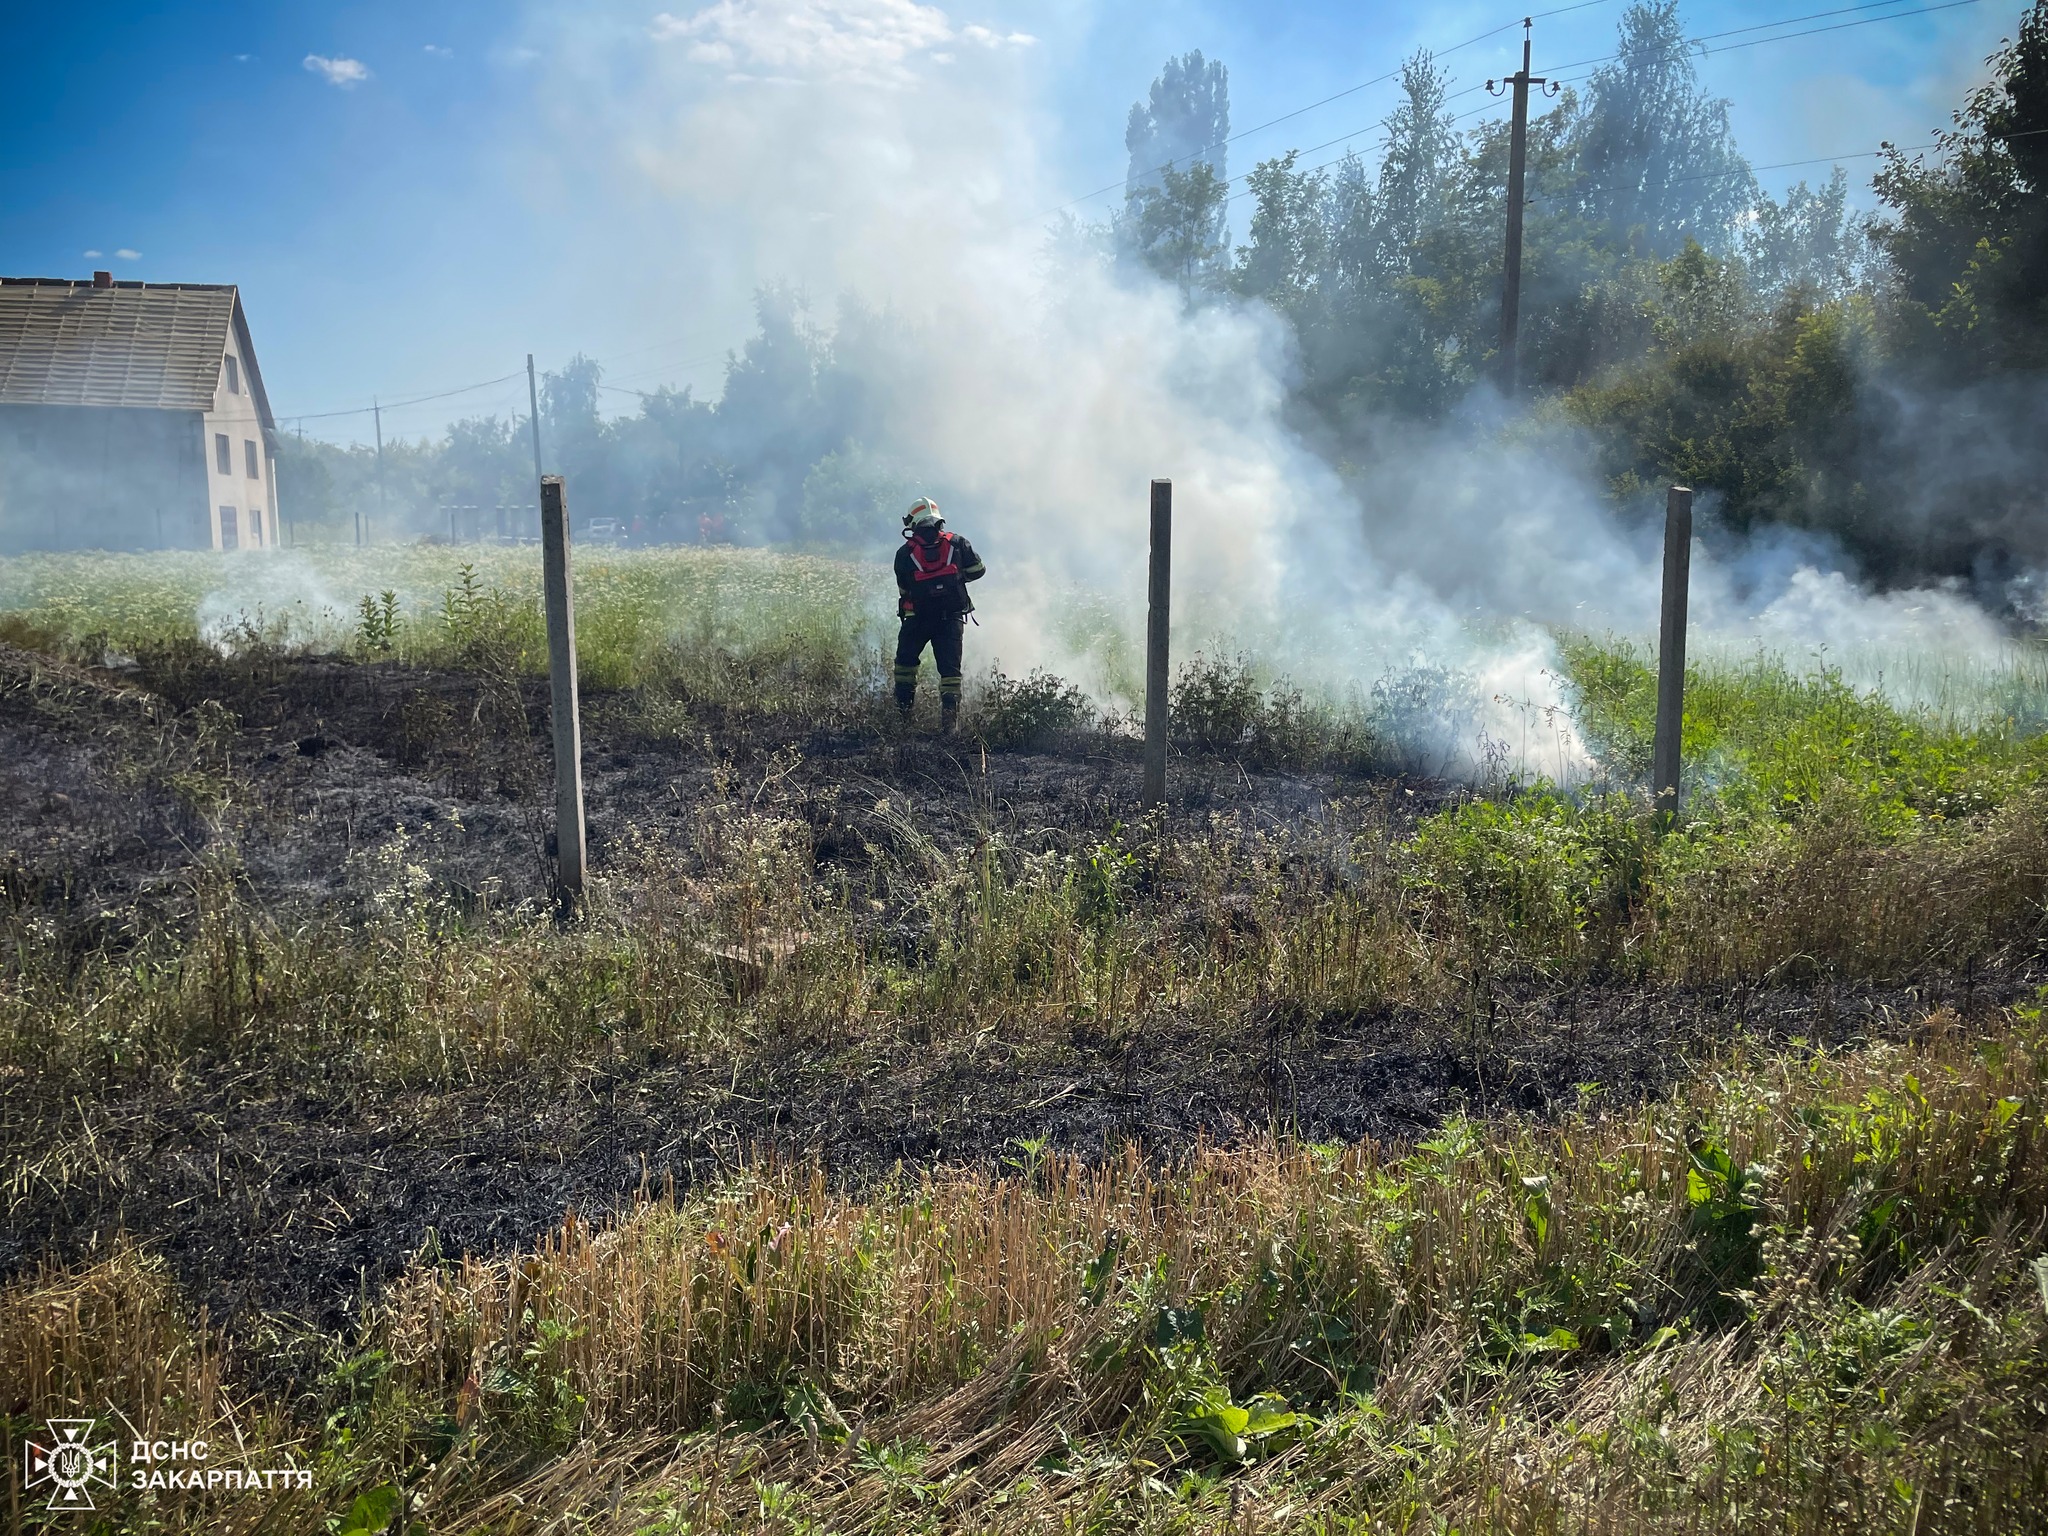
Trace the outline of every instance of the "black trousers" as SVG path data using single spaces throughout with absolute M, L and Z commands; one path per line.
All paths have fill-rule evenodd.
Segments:
M 899 705 L 908 706 L 914 702 L 917 680 L 925 647 L 929 644 L 939 676 L 939 691 L 943 709 L 957 709 L 961 697 L 965 614 L 955 614 L 941 617 L 905 616 L 901 621 L 893 671 L 895 697 Z

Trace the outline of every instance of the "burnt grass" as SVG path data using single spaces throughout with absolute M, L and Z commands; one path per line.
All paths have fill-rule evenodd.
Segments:
M 1806 984 L 1724 990 L 1536 984 L 1496 994 L 1482 1018 L 1393 1008 L 1349 1017 L 1249 1017 L 1234 1033 L 1158 1020 L 1139 1030 L 1079 1024 L 1068 1038 L 1021 1048 L 985 1035 L 958 1044 L 883 1040 L 509 1071 L 448 1090 L 401 1089 L 198 1055 L 171 1072 L 86 1089 L 17 1075 L 4 1083 L 0 1147 L 9 1178 L 0 1278 L 101 1251 L 122 1231 L 164 1254 L 190 1300 L 237 1333 L 279 1316 L 330 1331 L 415 1254 L 497 1253 L 526 1246 L 570 1210 L 601 1217 L 649 1190 L 685 1187 L 764 1155 L 818 1158 L 850 1185 L 930 1164 L 1001 1165 L 1027 1140 L 1086 1155 L 1136 1142 L 1152 1155 L 1276 1134 L 1309 1141 L 1415 1138 L 1454 1113 L 1548 1112 L 1591 1091 L 1627 1099 L 1658 1093 L 1735 1039 L 1839 1044 L 1907 1031 L 1937 1007 L 1984 1014 L 2033 992 L 2044 976 L 2018 967 L 1893 985 Z M 278 912 L 310 915 L 350 900 L 349 858 L 404 831 L 445 889 L 496 903 L 547 899 L 549 800 L 545 687 L 477 674 L 284 655 L 229 663 L 194 650 L 150 658 L 125 674 L 83 669 L 0 647 L 0 896 L 79 954 L 190 916 L 193 872 L 228 819 L 252 897 Z M 1007 751 L 891 729 L 873 709 L 819 718 L 691 706 L 687 726 L 651 734 L 642 700 L 586 697 L 584 745 L 592 863 L 602 873 L 623 839 L 683 825 L 717 778 L 810 822 L 819 861 L 855 867 L 868 855 L 843 806 L 889 795 L 914 804 L 937 842 L 971 841 L 974 812 L 1016 826 L 1098 837 L 1138 814 L 1139 765 L 1125 745 L 1073 736 L 1044 751 Z M 1333 799 L 1375 797 L 1409 816 L 1447 802 L 1447 786 L 1360 773 L 1267 771 L 1220 754 L 1178 761 L 1170 819 L 1196 825 L 1218 814 L 1280 827 L 1320 816 Z

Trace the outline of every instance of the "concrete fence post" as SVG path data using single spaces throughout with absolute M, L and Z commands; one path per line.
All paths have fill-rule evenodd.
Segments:
M 1151 482 L 1143 802 L 1148 807 L 1165 804 L 1169 713 L 1169 647 L 1172 481 L 1157 478 Z
M 1658 661 L 1658 692 L 1652 768 L 1652 788 L 1656 810 L 1670 816 L 1677 812 L 1681 794 L 1681 741 L 1683 714 L 1690 547 L 1692 532 L 1692 490 L 1672 485 L 1667 498 Z
M 569 559 L 569 529 L 563 477 L 542 476 L 540 482 L 544 592 L 551 689 L 552 732 L 556 777 L 556 825 L 558 886 L 565 906 L 579 903 L 584 893 L 586 848 L 581 770 L 575 635 Z

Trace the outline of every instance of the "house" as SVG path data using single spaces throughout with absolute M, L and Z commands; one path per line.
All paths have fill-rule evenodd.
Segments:
M 119 282 L 99 271 L 88 281 L 0 277 L 0 554 L 35 551 L 272 548 L 277 542 L 274 423 L 237 290 L 233 285 Z

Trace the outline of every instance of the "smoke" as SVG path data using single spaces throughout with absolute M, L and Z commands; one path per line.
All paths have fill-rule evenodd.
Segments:
M 250 643 L 338 643 L 346 634 L 351 600 L 336 590 L 326 575 L 301 554 L 290 550 L 240 552 L 229 556 L 228 579 L 210 589 L 195 606 L 199 639 L 228 655 Z
M 1399 695 L 1420 669 L 1451 669 L 1468 681 L 1467 766 L 1485 743 L 1507 742 L 1529 768 L 1569 776 L 1586 766 L 1567 716 L 1553 631 L 1654 633 L 1662 518 L 1618 511 L 1590 476 L 1591 454 L 1564 431 L 1507 433 L 1487 400 L 1438 429 L 1386 423 L 1368 469 L 1341 477 L 1287 423 L 1292 357 L 1288 328 L 1264 308 L 1224 301 L 1190 309 L 1170 287 L 1135 285 L 1096 260 L 1049 260 L 1043 209 L 1062 198 L 1037 149 L 1050 135 L 1046 49 L 987 18 L 899 0 L 723 0 L 690 13 L 536 21 L 537 44 L 572 82 L 550 93 L 553 183 L 581 214 L 608 200 L 629 212 L 571 221 L 596 239 L 617 237 L 620 220 L 671 252 L 704 293 L 783 278 L 812 292 L 855 293 L 884 319 L 857 362 L 875 450 L 921 474 L 992 566 L 970 654 L 1017 671 L 1042 663 L 1128 698 L 1143 601 L 1148 480 L 1174 480 L 1176 645 L 1246 653 L 1263 669 L 1359 702 Z M 1955 590 L 1870 593 L 1849 579 L 1826 542 L 1782 533 L 1747 539 L 1717 530 L 1708 506 L 1692 587 L 1695 647 L 1711 654 L 1752 648 L 1854 660 L 1858 680 L 1894 686 L 1893 656 L 1914 656 L 1924 695 L 1945 654 L 1967 668 L 1996 662 L 2001 629 Z

